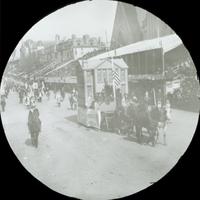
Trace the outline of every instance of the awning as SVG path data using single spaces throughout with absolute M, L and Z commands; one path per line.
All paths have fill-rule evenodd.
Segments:
M 64 64 L 59 65 L 54 69 L 53 69 L 45 74 L 45 76 L 53 72 L 63 68 L 67 66 L 69 64 L 75 61 L 76 60 L 70 60 L 69 62 L 65 62 Z
M 163 48 L 163 53 L 165 53 L 177 47 L 182 44 L 182 42 L 180 38 L 175 34 L 172 34 L 170 35 L 158 38 L 147 40 L 140 41 L 126 46 L 121 47 L 116 49 L 93 57 L 88 60 L 90 60 L 101 59 L 109 57 L 123 56 L 124 55 L 131 54 L 139 52 L 161 48 Z

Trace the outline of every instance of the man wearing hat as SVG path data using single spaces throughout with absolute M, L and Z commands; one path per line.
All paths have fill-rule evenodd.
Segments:
M 34 106 L 36 105 L 31 105 L 31 106 L 28 117 L 28 127 L 31 137 L 31 141 L 33 146 L 37 148 L 38 146 L 38 139 L 39 133 L 41 130 L 41 121 L 39 117 L 39 110 Z

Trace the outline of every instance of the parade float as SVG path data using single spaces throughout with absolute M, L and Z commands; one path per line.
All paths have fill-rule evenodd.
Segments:
M 93 127 L 101 130 L 101 126 L 103 118 L 103 114 L 106 114 L 108 116 L 114 112 L 116 105 L 116 95 L 115 93 L 117 89 L 123 94 L 128 94 L 128 67 L 124 60 L 119 58 L 115 59 L 110 59 L 98 59 L 90 61 L 88 60 L 79 60 L 79 64 L 77 67 L 77 77 L 78 99 L 78 111 L 77 116 L 78 122 L 88 127 Z M 104 96 L 104 100 L 101 100 L 101 95 L 108 93 L 107 97 Z M 110 93 L 105 92 L 106 88 L 110 89 Z M 110 97 L 108 101 L 108 94 Z

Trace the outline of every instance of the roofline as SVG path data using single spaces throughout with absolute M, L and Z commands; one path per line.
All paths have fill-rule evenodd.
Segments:
M 111 59 L 109 58 L 104 58 L 100 59 L 96 59 L 96 60 L 100 60 L 104 61 L 102 62 L 95 67 L 90 68 L 92 67 L 88 68 L 88 69 L 81 66 L 82 69 L 84 70 L 95 69 L 100 67 L 100 65 L 101 65 L 107 61 L 107 62 L 111 63 Z M 121 60 L 127 65 L 123 67 L 121 66 L 120 66 L 114 62 L 113 63 L 114 65 L 122 69 L 128 69 L 128 65 L 124 62 L 123 58 L 115 58 L 112 60 Z M 86 60 L 90 62 L 94 60 Z M 81 60 L 79 60 L 80 65 L 81 64 Z

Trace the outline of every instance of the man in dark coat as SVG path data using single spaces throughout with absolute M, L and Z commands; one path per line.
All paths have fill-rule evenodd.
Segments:
M 39 118 L 39 110 L 37 108 L 33 107 L 32 107 L 29 112 L 28 119 L 28 127 L 31 137 L 32 145 L 36 147 L 37 149 L 38 145 L 38 139 L 39 133 L 41 130 L 41 120 Z

